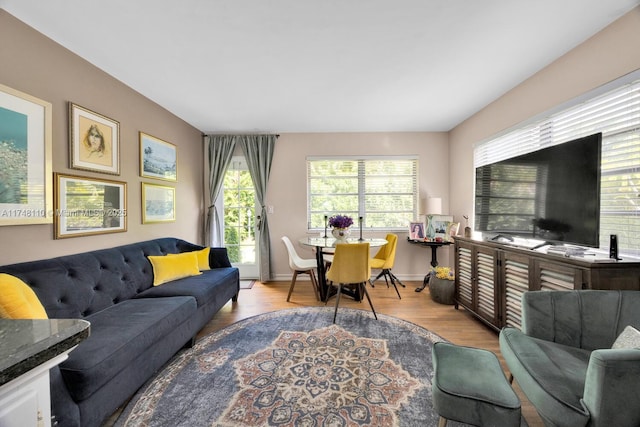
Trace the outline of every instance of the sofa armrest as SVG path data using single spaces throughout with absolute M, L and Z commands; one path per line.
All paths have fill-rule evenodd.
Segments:
M 211 269 L 217 268 L 221 268 L 232 267 L 232 266 L 228 257 L 228 253 L 226 247 L 211 247 L 209 255 L 209 265 Z
M 640 391 L 640 349 L 602 349 L 592 351 L 588 367 L 583 396 L 583 402 L 590 412 L 591 420 L 589 425 L 593 427 L 616 426 L 622 427 L 627 426 L 640 426 L 640 407 L 637 402 Z

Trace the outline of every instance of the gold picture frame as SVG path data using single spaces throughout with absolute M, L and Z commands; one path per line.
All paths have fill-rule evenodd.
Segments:
M 156 223 L 173 222 L 176 220 L 176 189 L 173 187 L 143 182 L 141 194 L 142 202 L 142 224 Z
M 127 231 L 127 182 L 93 178 L 55 173 L 55 185 L 56 214 L 54 220 L 55 239 L 57 239 Z
M 105 116 L 70 102 L 69 103 L 69 130 L 70 152 L 70 168 L 116 175 L 120 175 L 120 158 L 119 154 L 120 126 L 118 122 Z
M 175 182 L 177 182 L 177 150 L 176 145 L 150 135 L 143 132 L 139 132 L 140 162 L 140 176 L 146 178 L 152 178 Z
M 11 225 L 47 224 L 53 223 L 52 142 L 52 104 L 22 92 L 0 84 L 0 226 Z

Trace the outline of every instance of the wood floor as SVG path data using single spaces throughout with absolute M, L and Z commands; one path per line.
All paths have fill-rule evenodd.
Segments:
M 398 287 L 403 299 L 399 299 L 393 287 L 388 289 L 384 281 L 378 281 L 373 289 L 368 287 L 376 312 L 401 318 L 419 325 L 456 344 L 486 349 L 496 353 L 506 371 L 506 367 L 500 353 L 497 333 L 480 322 L 462 308 L 457 310 L 452 306 L 438 304 L 432 301 L 427 288 L 419 293 L 414 290 L 421 284 L 417 282 L 405 282 L 406 288 Z M 289 287 L 289 282 L 255 283 L 252 289 L 242 289 L 237 303 L 228 302 L 203 329 L 198 336 L 212 332 L 245 318 L 272 311 L 289 308 L 324 305 L 316 300 L 309 281 L 298 281 L 289 302 L 285 302 Z M 540 427 L 544 425 L 531 405 L 515 383 L 514 388 L 522 402 L 522 411 L 530 427 Z M 369 309 L 367 302 L 357 302 L 344 296 L 340 301 L 340 307 Z M 335 305 L 335 300 L 331 299 L 328 304 Z

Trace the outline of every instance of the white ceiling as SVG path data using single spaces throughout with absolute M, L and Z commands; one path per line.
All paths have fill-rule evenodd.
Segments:
M 259 132 L 447 131 L 633 8 L 640 0 L 209 0 L 0 0 L 0 7 L 154 101 L 202 131 L 222 133 Z

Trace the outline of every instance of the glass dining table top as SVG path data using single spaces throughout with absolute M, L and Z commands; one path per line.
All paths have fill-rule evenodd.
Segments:
M 299 239 L 299 243 L 306 246 L 310 246 L 324 248 L 335 248 L 336 242 L 338 240 L 333 237 L 313 237 L 310 236 Z M 383 246 L 388 243 L 386 239 L 382 238 L 365 238 L 361 241 L 356 237 L 352 238 L 348 238 L 346 243 L 369 243 L 370 247 L 378 247 Z M 343 243 L 341 240 L 336 243 Z

